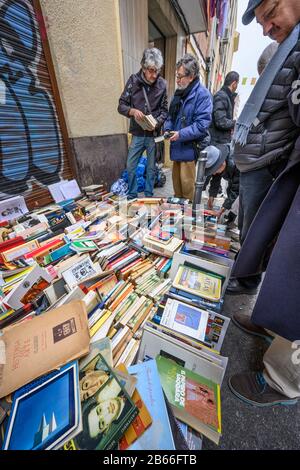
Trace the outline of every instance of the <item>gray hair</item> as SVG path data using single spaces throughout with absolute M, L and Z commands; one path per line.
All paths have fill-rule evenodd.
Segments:
M 194 76 L 195 78 L 199 78 L 200 73 L 200 69 L 198 61 L 192 54 L 185 54 L 176 64 L 176 69 L 178 69 L 182 66 L 184 68 L 186 76 Z
M 162 69 L 163 63 L 163 59 L 162 54 L 160 50 L 156 48 L 149 48 L 144 50 L 142 60 L 141 59 L 141 64 L 142 68 L 154 67 L 158 70 Z
M 265 48 L 258 60 L 257 67 L 259 75 L 261 75 L 268 64 L 276 52 L 278 47 L 278 43 L 274 41 Z

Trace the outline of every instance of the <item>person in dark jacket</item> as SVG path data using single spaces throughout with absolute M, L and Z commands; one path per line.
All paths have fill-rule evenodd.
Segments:
M 211 144 L 214 145 L 230 143 L 234 126 L 235 126 L 234 113 L 235 100 L 237 95 L 236 91 L 239 83 L 239 73 L 232 71 L 226 75 L 223 87 L 213 96 L 213 108 L 212 123 L 209 130 L 211 137 Z M 213 187 L 213 192 L 221 192 L 221 178 L 212 176 L 211 178 L 207 178 L 205 185 L 205 189 L 209 184 Z M 212 210 L 211 197 L 208 201 L 208 208 Z M 219 187 L 216 186 L 219 181 Z
M 137 188 L 136 169 L 138 164 L 139 158 L 146 149 L 147 153 L 147 164 L 145 190 L 145 196 L 149 197 L 153 196 L 153 191 L 155 179 L 155 144 L 154 137 L 158 135 L 168 114 L 167 89 L 166 82 L 159 74 L 163 64 L 163 60 L 161 52 L 155 48 L 144 50 L 141 62 L 141 70 L 136 74 L 131 75 L 119 100 L 118 112 L 124 116 L 130 119 L 130 123 L 129 132 L 133 135 L 129 149 L 127 160 L 128 182 L 128 198 L 132 199 L 137 197 Z M 139 125 L 138 121 L 142 120 L 144 116 L 151 114 L 157 122 L 156 126 L 149 130 L 145 130 Z
M 300 276 L 299 242 L 300 222 L 299 214 L 300 198 L 300 54 L 294 54 L 294 66 L 297 79 L 287 97 L 287 108 L 292 121 L 298 129 L 298 137 L 289 156 L 287 166 L 272 185 L 251 226 L 233 269 L 233 276 L 243 277 L 258 273 L 266 268 L 266 273 L 251 318 L 240 314 L 234 314 L 232 318 L 234 324 L 247 333 L 264 338 L 272 343 L 263 358 L 264 370 L 257 372 L 245 372 L 236 374 L 229 379 L 229 387 L 235 395 L 246 403 L 261 407 L 283 404 L 294 404 L 300 401 L 300 320 L 299 312 L 300 306 L 299 294 Z M 281 0 L 275 3 L 270 20 L 266 13 L 270 10 L 270 4 L 260 1 L 250 1 L 244 19 L 247 24 L 256 16 L 263 26 L 265 31 L 273 30 L 272 37 L 281 39 L 292 30 L 297 38 L 300 33 L 300 5 L 298 0 Z
M 234 202 L 239 195 L 239 171 L 236 166 L 233 160 L 231 151 L 230 144 L 221 144 L 214 146 L 210 146 L 205 149 L 208 152 L 214 151 L 224 155 L 223 161 L 222 159 L 218 168 L 211 172 L 212 178 L 209 190 L 209 194 L 210 206 L 212 209 L 214 200 L 217 197 L 219 188 L 221 184 L 222 178 L 228 181 L 227 191 L 227 196 L 218 215 L 219 218 L 227 209 L 229 212 Z
M 235 99 L 237 95 L 236 92 L 239 82 L 239 73 L 232 71 L 226 75 L 223 87 L 213 96 L 213 108 L 212 123 L 209 130 L 211 135 L 211 145 L 230 143 L 231 141 L 232 132 L 235 125 L 235 120 L 233 119 L 234 111 Z
M 164 126 L 165 131 L 174 131 L 170 140 L 171 144 L 170 155 L 173 162 L 173 170 L 172 174 L 175 197 L 193 200 L 196 168 L 197 151 L 194 146 L 199 145 L 201 149 L 208 145 L 209 141 L 208 129 L 211 123 L 212 103 L 211 96 L 208 90 L 200 84 L 199 77 L 199 66 L 198 62 L 194 56 L 190 54 L 186 54 L 183 58 L 178 61 L 176 65 L 176 80 L 178 88 L 175 93 L 170 106 L 169 114 Z
M 280 0 L 276 3 L 272 0 L 249 1 L 249 11 L 254 11 L 252 7 L 254 4 L 256 20 L 263 25 L 265 35 L 278 42 L 280 45 L 256 84 L 236 124 L 233 140 L 235 144 L 234 157 L 237 166 L 240 171 L 240 189 L 239 224 L 241 245 L 244 243 L 247 233 L 258 210 L 274 181 L 286 166 L 299 134 L 299 128 L 292 119 L 289 109 L 288 98 L 292 90 L 293 84 L 298 77 L 295 65 L 300 55 L 300 39 L 297 27 L 299 2 L 291 0 L 286 1 Z M 261 272 L 254 275 L 232 279 L 228 284 L 227 293 L 232 295 L 247 294 L 256 294 L 257 288 L 261 281 Z

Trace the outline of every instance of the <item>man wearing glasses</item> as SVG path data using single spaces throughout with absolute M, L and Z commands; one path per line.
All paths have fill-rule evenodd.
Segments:
M 168 118 L 164 126 L 165 131 L 173 131 L 170 139 L 171 145 L 171 159 L 173 162 L 173 184 L 175 197 L 193 200 L 196 168 L 196 156 L 195 145 L 200 144 L 200 149 L 206 147 L 209 143 L 208 129 L 211 123 L 212 105 L 212 99 L 209 91 L 200 84 L 199 75 L 199 65 L 195 57 L 190 54 L 186 54 L 183 58 L 178 61 L 176 65 L 176 75 L 177 89 L 171 103 Z
M 144 50 L 141 62 L 141 70 L 136 74 L 131 75 L 119 100 L 118 112 L 124 116 L 130 119 L 130 126 L 129 131 L 132 135 L 132 140 L 129 149 L 127 160 L 128 182 L 128 198 L 133 199 L 137 197 L 137 188 L 136 169 L 141 155 L 146 149 L 147 155 L 147 167 L 145 189 L 145 196 L 149 197 L 153 196 L 153 192 L 155 177 L 155 143 L 154 138 L 159 133 L 168 113 L 167 93 L 166 82 L 159 74 L 163 64 L 163 59 L 160 50 L 154 48 Z M 145 115 L 152 115 L 156 121 L 156 125 L 148 126 L 149 130 L 144 130 L 141 124 Z

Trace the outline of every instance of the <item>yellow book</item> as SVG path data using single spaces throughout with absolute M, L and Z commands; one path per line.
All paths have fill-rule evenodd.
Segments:
M 93 337 L 105 322 L 110 316 L 113 313 L 109 311 L 106 311 L 96 323 L 90 330 L 90 336 Z
M 180 265 L 176 276 L 173 283 L 173 287 L 197 296 L 200 296 L 206 299 L 214 301 L 219 301 L 221 297 L 222 280 L 218 277 L 212 273 L 212 274 L 204 272 L 189 266 Z

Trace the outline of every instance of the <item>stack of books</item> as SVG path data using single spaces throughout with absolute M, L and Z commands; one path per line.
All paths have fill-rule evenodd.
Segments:
M 184 207 L 168 203 L 160 198 L 146 198 L 130 202 L 124 211 L 124 203 L 108 195 L 101 184 L 84 188 L 85 196 L 75 200 L 66 200 L 32 212 L 4 225 L 7 240 L 0 243 L 0 328 L 9 332 L 8 326 L 18 327 L 24 320 L 31 322 L 62 308 L 65 313 L 73 303 L 79 302 L 85 310 L 85 330 L 88 334 L 91 349 L 96 350 L 98 342 L 109 341 L 109 356 L 104 357 L 105 363 L 99 358 L 87 367 L 87 357 L 82 359 L 85 366 L 97 376 L 110 377 L 110 381 L 119 392 L 118 406 L 121 414 L 100 436 L 95 431 L 96 415 L 87 411 L 90 401 L 82 401 L 81 406 L 72 411 L 78 418 L 74 426 L 69 428 L 63 438 L 59 435 L 52 443 L 46 441 L 44 446 L 31 448 L 55 448 L 59 447 L 112 449 L 117 446 L 123 449 L 138 445 L 139 439 L 134 422 L 140 418 L 143 422 L 145 437 L 150 429 L 155 429 L 156 413 L 146 400 L 147 393 L 141 388 L 131 387 L 130 394 L 125 387 L 133 383 L 130 367 L 140 368 L 142 377 L 146 370 L 159 382 L 155 358 L 163 351 L 176 362 L 184 361 L 185 367 L 221 386 L 228 359 L 219 355 L 229 320 L 221 314 L 224 294 L 231 270 L 230 260 L 216 252 L 208 254 L 196 241 L 184 242 L 181 226 L 184 220 Z M 163 430 L 169 437 L 168 448 L 181 447 L 175 437 L 180 436 L 183 448 L 188 449 L 183 433 L 193 445 L 200 446 L 199 430 L 205 432 L 190 419 L 178 414 L 179 424 L 174 416 L 174 409 L 165 402 Z M 228 247 L 224 227 L 218 225 L 211 214 L 206 214 L 206 235 L 210 229 L 224 250 Z M 3 438 L 9 422 L 6 403 L 0 401 L 0 410 L 4 428 L 0 426 L 0 434 Z M 75 334 L 72 324 L 58 326 L 58 337 L 66 335 L 71 340 Z M 161 448 L 156 430 L 142 445 Z M 39 422 L 53 428 L 55 419 L 46 414 Z M 68 366 L 75 358 L 69 355 L 60 365 Z M 151 371 L 142 360 L 153 358 Z M 76 388 L 80 387 L 80 380 L 71 383 L 76 397 Z M 5 440 L 6 448 L 15 448 L 11 440 Z M 38 443 L 38 429 L 32 442 Z M 221 424 L 214 421 L 210 426 L 217 428 Z M 79 378 L 84 373 L 79 363 Z M 161 400 L 162 388 L 157 396 Z M 32 391 L 37 387 L 33 382 Z

